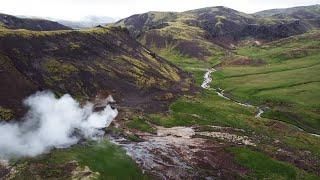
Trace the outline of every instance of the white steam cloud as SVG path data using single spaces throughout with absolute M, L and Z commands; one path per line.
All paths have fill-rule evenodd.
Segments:
M 5 159 L 13 157 L 28 156 L 34 156 L 45 152 L 53 148 L 58 148 L 67 147 L 78 142 L 81 136 L 88 139 L 96 139 L 105 133 L 102 129 L 103 128 L 107 127 L 118 114 L 117 110 L 111 108 L 108 104 L 103 111 L 97 112 L 93 111 L 94 107 L 92 103 L 88 103 L 83 107 L 69 95 L 65 95 L 58 99 L 50 92 L 39 92 L 25 99 L 24 104 L 30 108 L 22 123 L 0 123 L 0 159 Z

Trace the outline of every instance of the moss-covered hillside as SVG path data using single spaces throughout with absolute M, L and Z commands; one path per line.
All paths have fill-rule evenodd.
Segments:
M 1 61 L 0 72 L 0 82 L 1 86 L 0 91 L 0 106 L 16 111 L 21 109 L 20 103 L 23 98 L 37 90 L 46 89 L 51 89 L 59 95 L 65 93 L 69 93 L 81 100 L 86 100 L 98 94 L 113 94 L 121 105 L 132 107 L 143 107 L 150 111 L 154 111 L 164 108 L 166 104 L 175 97 L 171 95 L 183 91 L 188 91 L 192 82 L 188 75 L 175 66 L 146 49 L 128 35 L 127 29 L 111 27 L 109 28 L 101 28 L 79 31 L 61 31 L 41 32 L 22 30 L 0 30 L 0 57 Z
M 157 52 L 165 51 L 171 51 L 171 54 L 181 54 L 190 57 L 200 59 L 207 59 L 219 53 L 219 47 L 233 49 L 240 40 L 248 38 L 253 38 L 263 40 L 272 40 L 291 36 L 304 33 L 311 29 L 318 27 L 317 23 L 309 23 L 309 20 L 302 18 L 290 18 L 266 17 L 244 13 L 228 8 L 219 6 L 188 11 L 179 13 L 175 12 L 150 12 L 131 16 L 122 20 L 118 21 L 115 25 L 123 26 L 128 28 L 131 34 L 139 40 L 143 44 Z
M 225 92 L 242 101 L 248 101 L 263 106 L 269 106 L 269 110 L 263 115 L 267 118 L 279 120 L 293 124 L 307 131 L 314 133 L 319 133 L 320 129 L 320 121 L 319 106 L 320 98 L 319 94 L 320 68 L 319 64 L 320 52 L 320 30 L 301 35 L 295 36 L 264 44 L 259 46 L 245 43 L 235 51 L 235 55 L 224 61 L 223 70 L 215 74 L 216 79 L 215 86 L 225 89 Z

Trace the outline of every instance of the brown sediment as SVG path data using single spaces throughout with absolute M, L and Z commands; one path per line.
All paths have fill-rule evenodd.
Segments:
M 127 152 L 141 167 L 141 168 L 154 176 L 162 179 L 209 178 L 219 178 L 236 179 L 236 175 L 248 173 L 247 170 L 234 163 L 232 155 L 224 149 L 232 144 L 236 145 L 240 142 L 245 141 L 245 138 L 236 140 L 235 135 L 229 134 L 229 136 L 235 138 L 232 141 L 224 143 L 212 139 L 197 137 L 195 136 L 200 132 L 195 132 L 194 127 L 175 127 L 171 128 L 157 127 L 157 134 L 140 133 L 140 138 L 144 141 L 140 142 L 129 142 L 124 139 L 118 138 L 117 139 L 110 137 L 114 142 L 122 146 Z M 210 132 L 203 132 L 202 136 L 210 136 Z M 249 145 L 251 143 L 240 143 Z M 223 138 L 227 136 L 225 132 Z M 218 139 L 223 136 L 217 136 Z

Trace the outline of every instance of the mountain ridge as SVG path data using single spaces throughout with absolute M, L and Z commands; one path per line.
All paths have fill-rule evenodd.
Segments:
M 0 12 L 0 28 L 15 29 L 23 29 L 39 31 L 45 31 L 64 30 L 71 30 L 71 28 L 58 23 L 59 22 L 56 22 L 44 19 L 38 19 L 26 18 L 21 18 L 14 16 L 6 14 L 1 14 Z
M 152 11 L 141 14 L 136 14 L 118 21 L 112 25 L 126 27 L 133 37 L 137 38 L 141 43 L 156 52 L 163 51 L 169 49 L 173 50 L 180 54 L 188 56 L 192 58 L 205 59 L 211 56 L 218 51 L 218 46 L 229 49 L 233 49 L 240 40 L 248 38 L 252 38 L 265 41 L 269 41 L 304 33 L 319 26 L 320 22 L 315 21 L 310 24 L 310 20 L 300 19 L 288 19 L 264 17 L 260 17 L 254 14 L 248 14 L 241 12 L 222 6 L 196 9 L 182 12 L 160 12 Z M 186 44 L 196 50 L 203 53 L 189 53 L 193 50 L 185 46 Z

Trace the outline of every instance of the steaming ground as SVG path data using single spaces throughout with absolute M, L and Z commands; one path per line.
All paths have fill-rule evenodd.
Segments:
M 25 99 L 24 104 L 29 107 L 29 110 L 23 119 L 22 123 L 0 123 L 0 159 L 8 159 L 13 157 L 30 156 L 34 156 L 46 152 L 53 148 L 59 148 L 68 147 L 78 142 L 81 136 L 87 139 L 96 139 L 105 133 L 102 129 L 103 128 L 107 127 L 118 114 L 117 110 L 113 109 L 108 105 L 101 112 L 93 112 L 93 104 L 89 103 L 82 107 L 80 105 L 77 101 L 67 94 L 57 99 L 52 92 L 39 92 Z

